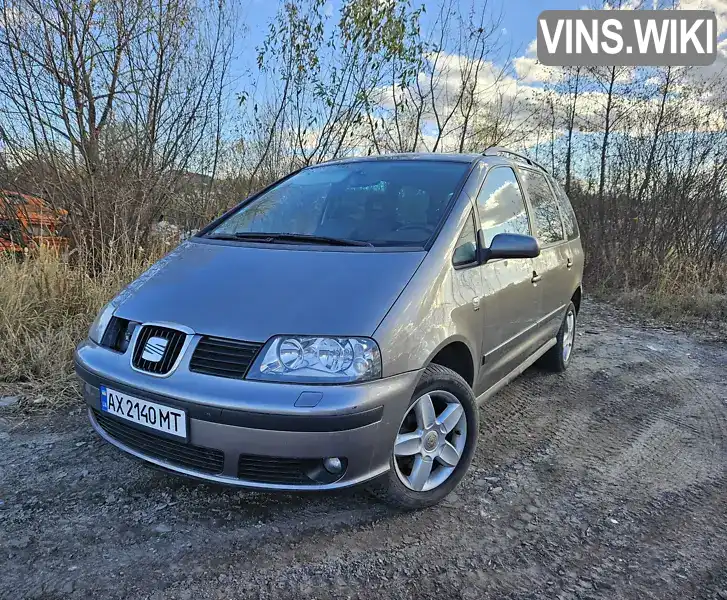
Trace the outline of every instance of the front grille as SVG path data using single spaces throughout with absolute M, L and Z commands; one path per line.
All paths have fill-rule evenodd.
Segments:
M 244 378 L 252 362 L 263 344 L 207 336 L 203 336 L 200 340 L 192 356 L 189 367 L 191 371 L 222 377 L 241 379 Z
M 159 326 L 151 325 L 146 325 L 142 327 L 136 342 L 133 355 L 133 363 L 134 367 L 147 372 L 155 374 L 162 375 L 169 373 L 178 358 L 184 344 L 186 338 L 186 334 L 180 331 Z M 158 360 L 151 360 L 144 358 L 145 349 L 151 338 L 160 338 L 166 341 L 166 345 Z
M 100 427 L 111 437 L 125 445 L 145 455 L 163 460 L 169 463 L 189 468 L 196 471 L 213 474 L 222 473 L 224 460 L 224 453 L 218 450 L 195 446 L 161 437 L 132 427 L 99 411 L 93 410 L 94 416 Z
M 322 461 L 313 459 L 300 459 L 278 458 L 250 455 L 240 455 L 238 465 L 238 478 L 243 480 L 263 483 L 301 485 L 313 485 L 317 483 L 306 474 Z

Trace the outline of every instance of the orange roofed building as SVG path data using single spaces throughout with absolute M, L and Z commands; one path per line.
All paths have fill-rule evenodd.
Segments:
M 54 209 L 41 198 L 8 190 L 0 190 L 0 251 L 23 252 L 25 248 L 35 248 L 41 246 L 46 246 L 62 250 L 68 247 L 69 239 L 63 235 L 62 229 L 66 222 L 68 215 L 67 211 L 60 209 Z

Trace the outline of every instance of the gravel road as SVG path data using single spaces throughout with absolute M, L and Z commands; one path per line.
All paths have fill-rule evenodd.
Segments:
M 97 439 L 80 408 L 44 417 L 23 417 L 6 409 L 0 413 L 0 598 L 302 598 L 582 598 L 727 599 L 727 340 L 638 325 L 609 307 L 588 302 L 584 307 L 573 363 L 565 377 L 532 369 L 481 408 L 480 444 L 469 475 L 442 506 L 416 513 L 400 513 L 374 502 L 360 489 L 321 495 L 253 493 L 202 484 L 148 468 Z

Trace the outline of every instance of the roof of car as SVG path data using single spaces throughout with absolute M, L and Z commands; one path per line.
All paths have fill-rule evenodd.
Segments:
M 409 153 L 394 153 L 361 157 L 353 157 L 337 159 L 309 167 L 321 166 L 333 164 L 343 164 L 370 161 L 404 161 L 408 160 L 427 161 L 442 161 L 472 164 L 481 159 L 509 162 L 514 162 L 521 166 L 537 169 L 547 174 L 547 169 L 543 166 L 525 155 L 502 147 L 493 146 L 488 148 L 482 153 L 439 153 L 431 152 Z
M 469 154 L 421 152 L 422 153 L 396 153 L 368 156 L 344 158 L 329 161 L 324 164 L 338 164 L 369 161 L 411 160 L 436 161 L 442 161 L 472 163 L 479 159 L 483 158 L 483 154 L 473 153 Z

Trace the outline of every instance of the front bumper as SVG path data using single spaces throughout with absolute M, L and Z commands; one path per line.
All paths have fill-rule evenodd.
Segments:
M 282 490 L 316 490 L 346 487 L 372 479 L 388 470 L 392 445 L 420 374 L 416 371 L 362 384 L 321 386 L 266 383 L 222 378 L 190 372 L 185 358 L 171 377 L 158 378 L 130 369 L 128 355 L 121 355 L 87 341 L 78 346 L 75 357 L 76 372 L 83 381 L 83 392 L 92 425 L 101 437 L 131 455 L 178 473 L 218 483 L 254 488 Z M 185 409 L 189 415 L 189 441 L 172 444 L 144 428 L 100 412 L 100 385 L 105 385 L 134 396 Z M 311 465 L 328 457 L 345 457 L 346 469 L 339 479 L 326 483 L 305 478 L 299 482 L 290 479 L 291 465 Z M 220 458 L 214 467 L 197 468 L 198 458 L 192 451 Z M 299 400 L 304 392 L 307 405 L 311 397 L 318 400 L 315 406 L 300 406 Z M 255 466 L 255 478 L 250 478 L 250 463 Z M 176 456 L 193 456 L 187 460 L 177 460 Z

